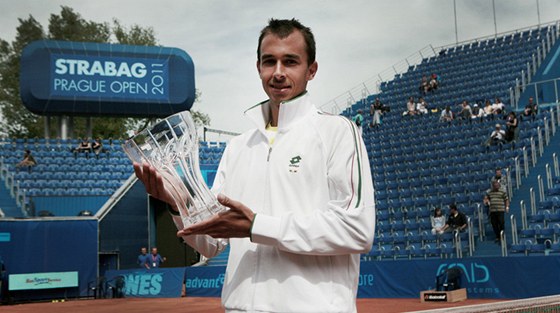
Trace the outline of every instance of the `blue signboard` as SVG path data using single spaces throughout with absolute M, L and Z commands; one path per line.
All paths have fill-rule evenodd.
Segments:
M 180 297 L 185 273 L 185 268 L 158 268 L 147 270 L 143 269 L 125 270 L 110 270 L 105 273 L 106 277 L 111 280 L 118 276 L 124 277 L 124 293 L 125 297 L 145 297 L 149 298 L 162 297 Z
M 20 290 L 43 289 L 78 287 L 78 271 L 72 271 L 70 272 L 35 273 L 23 274 L 15 274 L 9 275 L 9 290 Z
M 195 98 L 194 65 L 187 53 L 177 48 L 173 48 L 92 43 L 41 40 L 33 42 L 24 48 L 21 60 L 20 91 L 23 103 L 31 111 L 37 114 L 50 115 L 129 116 L 149 116 L 162 117 L 190 109 Z

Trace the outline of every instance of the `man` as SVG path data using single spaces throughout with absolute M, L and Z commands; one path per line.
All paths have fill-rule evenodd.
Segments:
M 218 169 L 213 189 L 222 191 L 217 200 L 230 209 L 205 221 L 184 229 L 180 217 L 175 216 L 174 220 L 180 230 L 177 234 L 206 257 L 213 257 L 225 248 L 213 238 L 229 238 L 230 252 L 222 294 L 222 304 L 228 312 L 356 312 L 356 299 L 359 275 L 360 253 L 365 253 L 371 249 L 375 227 L 375 214 L 372 181 L 366 149 L 354 123 L 343 117 L 326 114 L 316 110 L 306 90 L 307 83 L 315 77 L 318 67 L 315 57 L 315 42 L 311 31 L 296 20 L 271 20 L 260 34 L 257 52 L 257 68 L 263 88 L 269 99 L 247 110 L 245 114 L 255 123 L 256 128 L 232 139 L 226 148 Z M 135 171 L 153 197 L 169 203 L 171 212 L 175 213 L 177 206 L 159 174 L 148 165 L 135 164 Z
M 159 268 L 161 264 L 165 262 L 166 260 L 166 258 L 160 256 L 162 255 L 158 254 L 158 250 L 157 247 L 153 247 L 151 250 L 151 254 L 147 257 L 147 260 L 148 268 Z
M 489 191 L 484 199 L 486 205 L 489 206 L 489 216 L 491 223 L 495 236 L 495 242 L 500 243 L 500 234 L 505 228 L 505 221 L 504 214 L 509 212 L 509 199 L 506 193 L 500 189 L 500 182 L 495 179 L 492 183 L 492 189 Z
M 485 145 L 486 146 L 486 150 L 489 151 L 490 145 L 498 145 L 501 149 L 503 145 L 505 142 L 505 131 L 501 129 L 501 125 L 500 124 L 496 124 L 495 126 L 495 130 L 492 132 Z
M 502 175 L 502 169 L 499 167 L 495 169 L 495 175 L 491 180 L 491 186 L 493 186 L 493 184 L 496 180 L 500 185 L 500 190 L 507 194 L 508 194 L 508 182 L 507 177 Z
M 445 122 L 449 122 L 453 121 L 454 117 L 454 115 L 452 111 L 451 110 L 450 106 L 446 106 L 446 107 L 442 112 L 440 117 L 440 121 Z
M 141 249 L 141 253 L 138 257 L 137 260 L 137 264 L 142 268 L 149 269 L 150 267 L 148 263 L 148 258 L 147 249 L 146 247 L 142 247 Z
M 451 204 L 449 207 L 450 209 L 448 219 L 445 226 L 444 226 L 442 230 L 443 232 L 450 231 L 460 231 L 458 232 L 464 231 L 467 227 L 467 219 L 464 213 L 460 212 L 455 204 Z
M 376 98 L 374 103 L 370 106 L 370 115 L 374 116 L 372 121 L 371 126 L 379 126 L 381 123 L 381 117 L 383 113 L 384 107 L 379 98 Z

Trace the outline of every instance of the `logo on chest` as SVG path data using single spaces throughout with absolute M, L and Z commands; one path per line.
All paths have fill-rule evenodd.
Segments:
M 290 174 L 291 173 L 296 173 L 299 171 L 300 163 L 302 159 L 301 156 L 298 155 L 293 157 L 289 160 L 289 165 L 288 165 Z

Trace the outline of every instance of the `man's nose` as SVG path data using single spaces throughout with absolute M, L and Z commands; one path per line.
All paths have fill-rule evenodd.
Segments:
M 285 68 L 282 63 L 283 62 L 278 61 L 276 64 L 274 71 L 274 78 L 278 80 L 285 78 Z

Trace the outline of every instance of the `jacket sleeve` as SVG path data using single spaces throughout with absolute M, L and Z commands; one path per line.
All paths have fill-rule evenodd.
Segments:
M 281 250 L 299 254 L 318 255 L 335 255 L 365 253 L 370 250 L 373 242 L 375 227 L 374 191 L 366 148 L 354 124 L 344 118 L 335 129 L 327 134 L 332 137 L 323 141 L 330 143 L 326 150 L 327 157 L 326 164 L 327 168 L 329 200 L 323 207 L 315 208 L 307 215 L 295 213 L 297 209 L 279 216 L 273 216 L 257 213 L 251 231 L 251 240 L 255 243 L 274 246 Z

